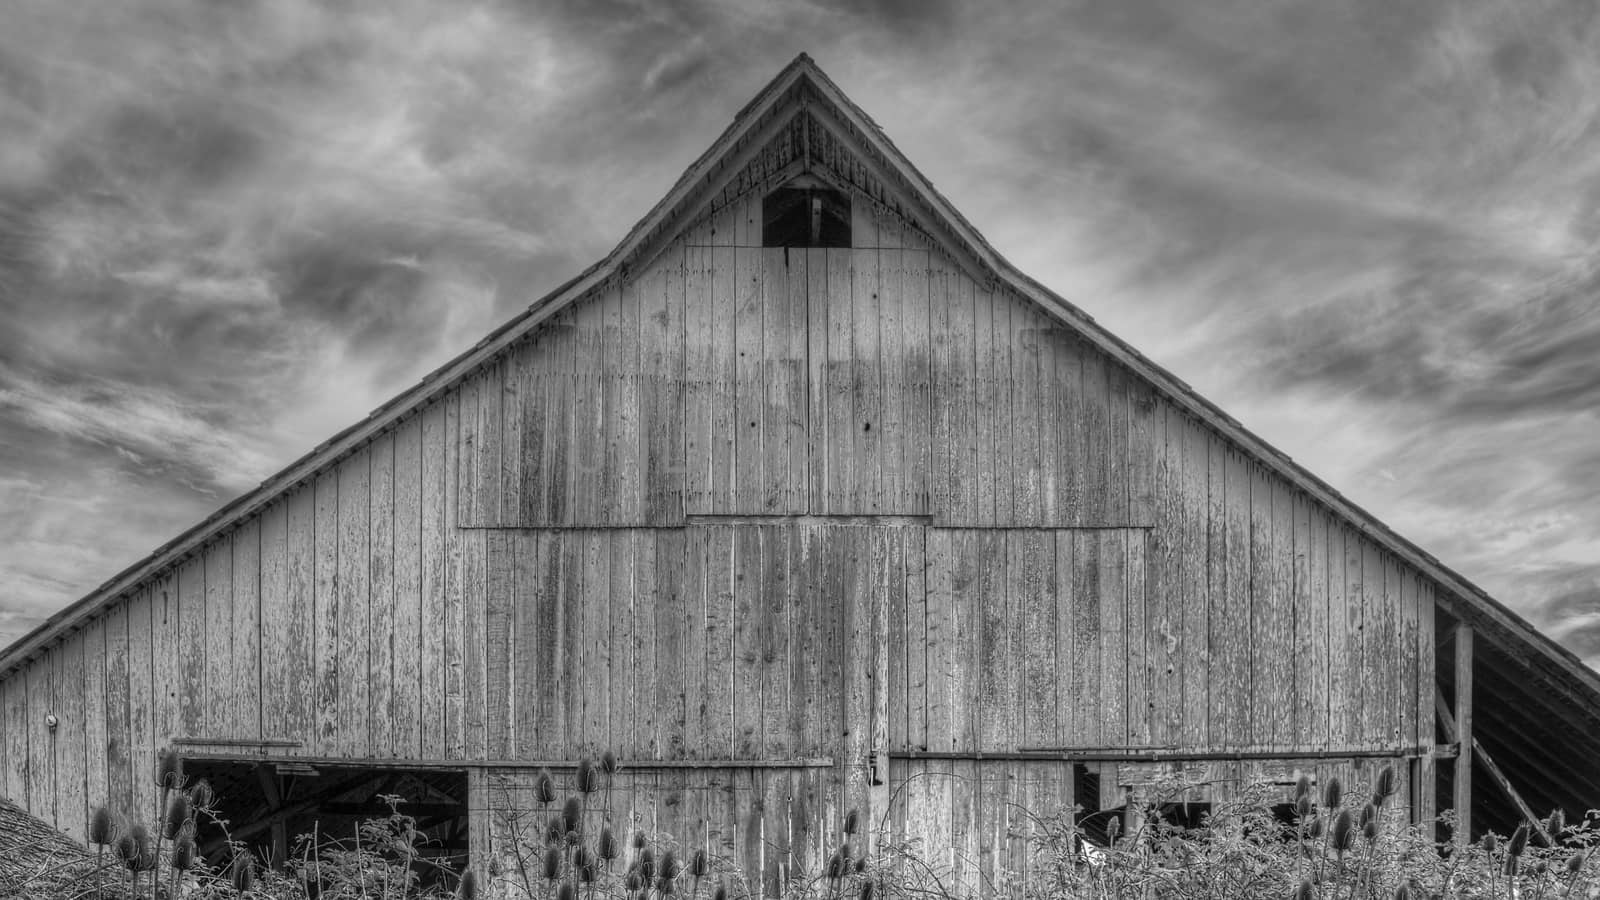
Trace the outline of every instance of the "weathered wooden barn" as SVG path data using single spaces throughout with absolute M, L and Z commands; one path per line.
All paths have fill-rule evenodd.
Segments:
M 624 761 L 610 802 L 615 816 L 715 849 L 772 879 L 817 863 L 850 806 L 895 836 L 920 835 L 934 863 L 973 883 L 1025 862 L 1026 810 L 1105 809 L 1157 799 L 1153 785 L 1176 773 L 1201 781 L 1186 797 L 1203 804 L 1256 779 L 1289 784 L 1297 771 L 1361 781 L 1391 763 L 1403 779 L 1398 805 L 1417 820 L 1454 806 L 1475 830 L 1511 827 L 1528 812 L 1599 807 L 1600 677 L 1522 619 L 1353 504 L 997 254 L 810 59 L 801 55 L 761 92 L 612 253 L 437 372 L 0 652 L 0 793 L 75 836 L 95 802 L 152 810 L 155 754 L 172 745 L 232 803 L 235 831 L 275 855 L 309 818 L 370 814 L 382 793 L 404 794 L 449 852 L 500 853 L 540 809 L 529 792 L 535 770 L 611 749 Z

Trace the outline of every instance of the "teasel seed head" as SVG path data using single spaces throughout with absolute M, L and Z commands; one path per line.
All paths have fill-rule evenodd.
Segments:
M 569 797 L 564 806 L 562 814 L 563 830 L 568 833 L 580 831 L 582 826 L 582 808 L 578 797 Z
M 1507 847 L 1507 853 L 1513 858 L 1521 855 L 1525 850 L 1529 838 L 1530 830 L 1527 822 L 1522 822 L 1514 832 Z
M 174 748 L 168 747 L 162 751 L 158 762 L 156 782 L 158 787 L 169 789 L 182 789 L 184 780 L 182 758 Z
M 1303 820 L 1309 818 L 1313 810 L 1313 800 L 1309 794 L 1302 794 L 1295 800 L 1295 807 L 1296 815 Z
M 859 900 L 874 900 L 876 887 L 873 880 L 869 879 L 862 882 L 859 896 Z
M 1397 791 L 1395 771 L 1392 765 L 1386 765 L 1380 770 L 1377 779 L 1372 803 L 1376 806 L 1381 807 L 1385 800 Z
M 846 814 L 844 821 L 843 833 L 847 835 L 852 835 L 857 832 L 859 823 L 859 817 L 858 810 L 852 808 Z
M 827 878 L 831 881 L 837 881 L 843 877 L 845 864 L 844 857 L 842 850 L 836 850 L 830 858 L 827 867 L 826 872 Z
M 1482 846 L 1485 853 L 1491 856 L 1495 853 L 1498 845 L 1497 837 L 1493 831 L 1485 834 L 1482 840 Z
M 647 886 L 654 882 L 656 873 L 656 862 L 653 850 L 647 847 L 641 851 L 638 860 L 639 870 Z
M 727 889 L 725 884 L 719 882 L 719 883 L 713 892 L 712 900 L 727 900 Z
M 709 869 L 707 854 L 704 849 L 696 849 L 691 858 L 689 873 L 696 878 L 703 878 L 708 873 Z
M 1572 854 L 1566 861 L 1566 870 L 1569 875 L 1574 876 L 1579 872 L 1583 865 L 1585 860 L 1584 853 L 1580 851 Z
M 1121 830 L 1121 819 L 1113 815 L 1106 823 L 1105 829 L 1108 837 L 1108 841 L 1114 843 Z
M 240 893 L 248 892 L 253 889 L 255 878 L 255 871 L 249 856 L 243 853 L 238 853 L 234 857 L 231 869 L 231 878 L 234 889 Z
M 555 882 L 560 876 L 562 857 L 562 853 L 560 848 L 556 846 L 548 846 L 543 857 L 543 875 L 548 881 Z
M 1294 896 L 1294 900 L 1314 900 L 1314 889 L 1310 879 L 1303 879 L 1296 889 Z
M 1330 809 L 1338 809 L 1342 806 L 1343 793 L 1342 784 L 1336 775 L 1329 779 L 1324 790 L 1323 807 Z
M 1314 839 L 1322 838 L 1325 828 L 1325 817 L 1318 816 L 1312 820 L 1308 832 L 1308 836 Z
M 1354 820 L 1349 810 L 1345 809 L 1340 811 L 1333 824 L 1330 836 L 1333 847 L 1336 851 L 1341 853 L 1349 850 L 1352 846 L 1354 835 Z
M 627 892 L 631 893 L 635 893 L 641 890 L 644 883 L 640 872 L 637 867 L 630 867 L 624 879 L 624 885 Z
M 854 870 L 857 875 L 861 875 L 865 873 L 867 861 L 865 855 L 857 857 L 854 862 Z
M 116 818 L 110 809 L 104 805 L 95 806 L 88 825 L 87 835 L 88 843 L 103 846 L 111 845 L 116 839 L 118 830 Z
M 541 805 L 547 805 L 555 800 L 556 794 L 554 780 L 548 768 L 540 768 L 535 784 L 535 798 Z
M 175 842 L 171 853 L 170 864 L 173 869 L 182 872 L 186 872 L 193 866 L 197 853 L 197 849 L 192 839 L 185 837 Z
M 608 863 L 617 858 L 620 850 L 618 842 L 611 827 L 608 825 L 603 827 L 598 842 L 597 852 L 599 857 Z
M 169 840 L 174 839 L 185 823 L 189 821 L 192 814 L 191 802 L 187 794 L 183 792 L 177 792 L 169 801 L 164 822 L 164 829 L 163 836 Z
M 188 792 L 190 802 L 195 809 L 210 809 L 215 797 L 214 791 L 206 779 L 198 779 Z
M 1394 896 L 1394 900 L 1413 900 L 1415 893 L 1409 881 L 1401 883 L 1397 888 Z
M 559 815 L 554 815 L 547 823 L 545 830 L 545 841 L 547 845 L 559 845 L 564 843 L 566 834 L 563 818 Z
M 669 849 L 662 856 L 659 866 L 659 876 L 662 880 L 671 881 L 677 878 L 681 871 L 681 867 L 673 851 Z
M 632 845 L 635 850 L 643 850 L 646 846 L 646 835 L 641 831 L 634 831 L 632 837 Z
M 475 900 L 478 896 L 478 882 L 475 870 L 469 868 L 462 874 L 456 894 L 457 900 Z
M 1368 803 L 1362 807 L 1359 815 L 1358 824 L 1360 827 L 1364 828 L 1377 817 L 1378 807 L 1372 803 Z
M 1552 811 L 1546 822 L 1546 831 L 1553 845 L 1562 841 L 1562 834 L 1566 826 L 1564 809 L 1558 807 Z
M 576 888 L 572 882 L 563 882 L 560 886 L 557 892 L 557 900 L 576 900 Z
M 135 822 L 129 828 L 126 835 L 126 848 L 120 841 L 118 855 L 130 870 L 143 871 L 143 859 L 152 854 L 151 841 L 148 828 L 141 822 Z
M 573 865 L 578 868 L 587 867 L 593 865 L 594 860 L 593 855 L 587 846 L 579 845 L 575 850 L 573 856 Z
M 608 777 L 615 775 L 619 768 L 618 760 L 614 752 L 610 750 L 606 750 L 602 755 L 600 763 L 600 768 Z
M 598 774 L 593 760 L 588 757 L 584 757 L 579 762 L 576 779 L 579 792 L 586 795 L 593 793 L 598 790 Z
M 113 851 L 117 859 L 130 869 L 136 869 L 140 851 L 137 841 L 132 828 L 122 830 L 113 843 Z
M 1379 819 L 1373 818 L 1368 821 L 1362 828 L 1364 837 L 1370 845 L 1375 842 L 1379 833 Z
M 1303 773 L 1297 778 L 1294 797 L 1297 802 L 1303 798 L 1307 798 L 1311 796 L 1312 784 L 1311 777 L 1307 774 Z

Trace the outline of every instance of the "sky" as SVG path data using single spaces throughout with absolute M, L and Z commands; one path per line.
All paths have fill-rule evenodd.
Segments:
M 177 0 L 98 4 L 9 0 L 0 46 L 0 646 L 9 642 L 411 384 L 610 250 L 771 76 L 805 50 L 1004 256 L 1184 380 L 1338 490 L 1590 660 L 1600 664 L 1600 42 L 1597 8 L 1590 0 L 1094 0 L 976 4 L 931 0 L 680 0 L 367 4 Z

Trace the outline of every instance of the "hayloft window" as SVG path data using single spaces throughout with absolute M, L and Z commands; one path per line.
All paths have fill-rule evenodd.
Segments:
M 841 191 L 808 187 L 788 187 L 775 190 L 763 199 L 763 247 L 851 247 L 851 215 L 849 198 Z

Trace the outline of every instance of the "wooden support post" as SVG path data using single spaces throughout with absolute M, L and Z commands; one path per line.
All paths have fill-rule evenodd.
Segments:
M 1497 764 L 1476 738 L 1471 738 L 1470 747 L 1463 745 L 1457 756 L 1458 761 L 1464 756 L 1474 759 L 1485 771 L 1505 795 L 1518 809 L 1535 834 L 1547 845 L 1555 846 L 1545 828 L 1545 822 L 1537 817 Z M 1455 721 L 1441 694 L 1436 691 L 1436 711 L 1448 738 L 1458 738 Z
M 257 764 L 256 771 L 268 808 L 268 813 L 275 812 L 283 806 L 285 801 L 281 785 L 281 777 L 271 765 Z M 274 870 L 282 866 L 287 862 L 288 847 L 287 820 L 275 819 L 271 826 L 271 853 L 268 866 Z
M 1455 844 L 1460 848 L 1471 841 L 1471 816 L 1473 756 L 1473 631 L 1465 622 L 1457 624 L 1455 630 L 1455 729 L 1460 749 L 1455 761 L 1453 808 L 1456 812 Z

